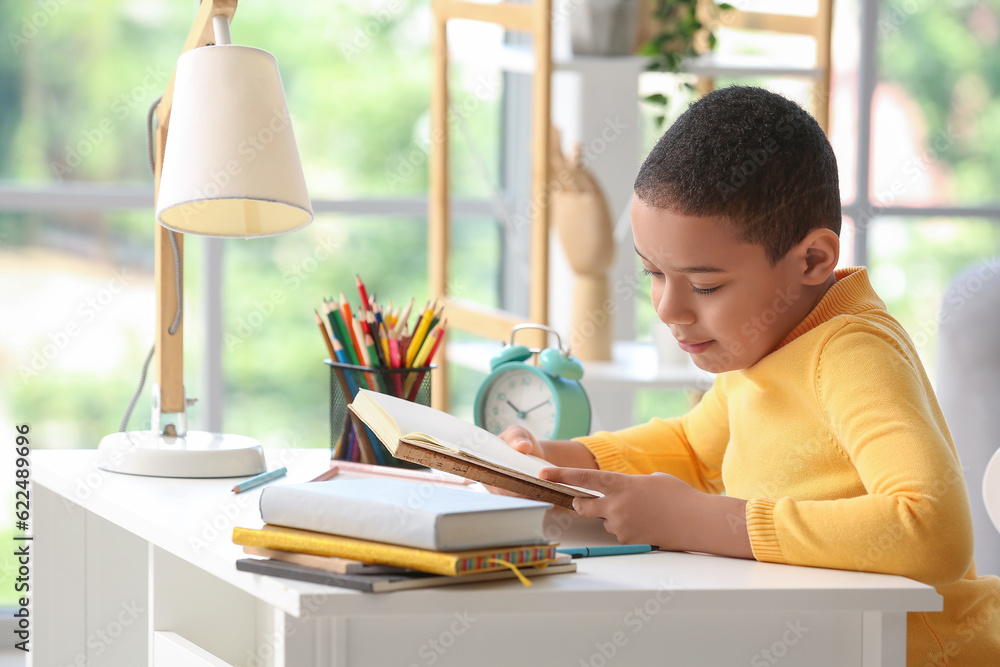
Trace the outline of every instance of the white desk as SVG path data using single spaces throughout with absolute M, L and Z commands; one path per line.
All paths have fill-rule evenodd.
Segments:
M 905 612 L 941 610 L 942 600 L 932 588 L 900 577 L 778 565 L 684 553 L 660 553 L 580 560 L 578 573 L 537 578 L 529 590 L 514 581 L 373 595 L 235 571 L 234 561 L 243 554 L 230 540 L 232 526 L 259 526 L 259 489 L 233 496 L 233 480 L 177 480 L 126 476 L 96 470 L 94 451 L 37 451 L 32 454 L 33 562 L 33 661 L 46 667 L 75 665 L 133 667 L 145 664 L 259 667 L 541 665 L 593 666 L 612 665 L 769 665 L 822 667 L 905 666 Z M 326 468 L 327 450 L 269 450 L 270 466 L 287 465 L 290 474 L 279 483 L 305 481 Z M 564 544 L 609 543 L 599 525 L 592 522 L 569 527 L 561 538 Z

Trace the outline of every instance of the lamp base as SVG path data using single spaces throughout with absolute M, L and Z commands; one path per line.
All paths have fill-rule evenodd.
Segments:
M 113 472 L 144 476 L 180 478 L 211 478 L 252 476 L 265 471 L 266 466 L 263 449 L 257 440 L 244 436 L 195 431 L 190 431 L 183 437 L 164 436 L 152 431 L 115 432 L 102 438 L 98 448 L 98 468 Z

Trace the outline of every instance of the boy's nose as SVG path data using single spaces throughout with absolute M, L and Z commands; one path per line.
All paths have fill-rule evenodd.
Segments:
M 672 287 L 665 285 L 658 301 L 654 304 L 659 319 L 666 324 L 676 324 L 689 325 L 694 323 L 695 319 L 694 313 L 685 299 L 680 287 Z

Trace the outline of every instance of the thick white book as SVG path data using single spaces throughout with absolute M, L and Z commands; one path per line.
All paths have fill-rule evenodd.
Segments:
M 546 544 L 543 527 L 545 511 L 553 507 L 550 503 L 404 480 L 367 478 L 363 479 L 334 479 L 322 482 L 269 486 L 263 490 L 260 500 L 261 517 L 264 523 L 437 551 L 450 551 L 507 546 Z

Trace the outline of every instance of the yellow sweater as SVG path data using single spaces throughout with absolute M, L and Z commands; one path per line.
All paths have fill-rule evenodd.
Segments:
M 634 474 L 669 472 L 699 490 L 747 499 L 747 522 L 754 556 L 761 561 L 896 574 L 935 586 L 944 599 L 943 612 L 907 614 L 909 667 L 1000 665 L 1000 577 L 977 577 L 973 560 L 973 534 L 967 491 L 954 445 L 930 384 L 909 337 L 872 290 L 865 268 L 837 270 L 837 282 L 779 347 L 748 369 L 720 374 L 698 405 L 684 416 L 578 439 L 592 451 L 601 469 Z

